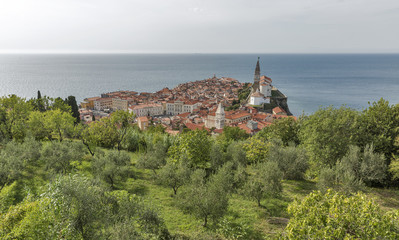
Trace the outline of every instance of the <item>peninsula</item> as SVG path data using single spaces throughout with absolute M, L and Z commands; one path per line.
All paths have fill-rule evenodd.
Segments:
M 129 91 L 121 91 L 104 93 L 97 97 L 86 98 L 80 105 L 81 120 L 86 123 L 108 116 L 112 111 L 121 110 L 133 112 L 137 118 L 137 122 L 140 128 L 144 130 L 151 124 L 162 124 L 168 132 L 175 133 L 183 128 L 196 129 L 206 129 L 215 134 L 221 133 L 224 126 L 236 126 L 252 135 L 271 124 L 275 119 L 289 117 L 293 117 L 287 103 L 287 97 L 272 85 L 272 79 L 266 76 L 261 76 L 259 58 L 256 64 L 253 83 L 242 83 L 233 78 L 214 76 L 208 79 L 180 84 L 173 89 L 165 88 L 154 93 Z

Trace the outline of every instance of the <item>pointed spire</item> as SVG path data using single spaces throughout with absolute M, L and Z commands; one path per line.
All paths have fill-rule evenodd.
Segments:
M 216 114 L 224 114 L 224 109 L 221 103 L 220 102 L 216 111 Z
M 260 76 L 260 66 L 259 61 L 260 57 L 258 57 L 258 58 L 255 70 L 254 79 L 253 90 L 255 91 L 257 91 L 255 90 L 259 88 Z
M 259 63 L 260 57 L 258 57 L 258 58 L 255 71 L 255 75 L 258 74 L 260 75 L 260 64 Z

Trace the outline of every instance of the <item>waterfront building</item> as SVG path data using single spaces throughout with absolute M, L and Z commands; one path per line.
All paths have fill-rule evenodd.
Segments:
M 102 111 L 106 109 L 112 109 L 112 98 L 99 98 L 95 100 L 94 101 L 94 109 L 100 111 Z
M 112 109 L 115 110 L 122 110 L 127 111 L 128 109 L 128 100 L 124 99 L 123 99 L 116 97 L 117 98 L 112 98 Z
M 136 117 L 149 116 L 156 116 L 163 115 L 164 112 L 161 104 L 139 104 L 141 105 L 136 105 L 129 107 L 129 112 L 133 112 L 136 116 Z
M 272 79 L 265 76 L 260 76 L 260 71 L 259 56 L 258 59 L 255 70 L 254 78 L 254 82 L 248 100 L 249 105 L 261 105 L 266 103 L 266 104 L 270 103 L 270 100 L 272 87 L 271 82 L 272 84 Z
M 90 98 L 85 98 L 83 102 L 81 102 L 81 107 L 85 109 L 94 109 L 94 101 L 100 98 L 101 97 L 94 97 Z

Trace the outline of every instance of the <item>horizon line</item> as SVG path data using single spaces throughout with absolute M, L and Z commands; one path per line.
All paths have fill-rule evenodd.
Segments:
M 318 55 L 325 54 L 323 55 L 332 54 L 330 55 L 339 54 L 395 54 L 399 54 L 399 52 L 200 52 L 142 52 L 117 52 L 119 51 L 111 52 L 100 52 L 102 51 L 94 52 L 61 52 L 63 51 L 57 52 L 0 52 L 1 55 L 16 55 L 20 54 L 33 55 L 37 54 L 38 55 L 81 55 L 85 54 L 88 55 L 92 54 L 94 55 L 98 54 L 107 55 L 149 55 L 153 54 L 154 55 L 170 55 L 174 54 L 177 55 L 182 54 L 180 55 L 188 54 L 186 55 L 195 54 L 202 55 L 209 54 L 207 55 L 216 54 L 245 54 L 250 55 L 255 54 L 282 54 L 280 55 L 289 54 L 307 54 L 312 55 L 310 54 Z

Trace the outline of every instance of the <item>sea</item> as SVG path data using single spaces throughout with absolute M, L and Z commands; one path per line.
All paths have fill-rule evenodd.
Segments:
M 154 92 L 165 87 L 174 88 L 179 84 L 191 81 L 202 80 L 213 76 L 222 77 L 231 77 L 243 82 L 252 82 L 257 58 L 260 57 L 261 74 L 272 78 L 274 86 L 287 96 L 289 108 L 294 115 L 311 114 L 321 107 L 333 106 L 338 107 L 343 105 L 360 110 L 367 108 L 369 104 L 382 98 L 393 104 L 399 104 L 399 54 L 0 54 L 0 96 L 14 94 L 28 99 L 36 96 L 39 89 L 42 95 L 65 98 L 71 95 L 75 96 L 79 102 L 88 97 L 98 96 L 102 93 L 120 90 L 131 90 L 141 92 Z

